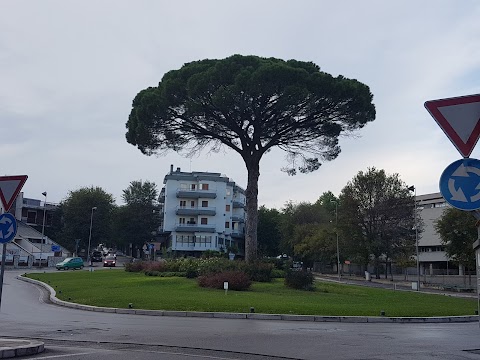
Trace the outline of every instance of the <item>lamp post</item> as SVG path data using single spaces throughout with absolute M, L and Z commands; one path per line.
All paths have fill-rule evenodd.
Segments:
M 339 245 L 338 223 L 338 201 L 334 200 L 331 200 L 332 203 L 335 203 L 335 209 L 336 229 L 336 238 L 337 258 L 337 268 L 338 278 L 339 282 L 341 280 L 340 267 Z
M 97 207 L 92 207 L 91 210 L 91 214 L 89 236 L 87 254 L 87 262 L 91 267 L 90 254 L 91 236 L 92 230 L 93 218 L 93 214 Z
M 417 289 L 415 290 L 419 291 L 420 289 L 420 274 L 419 253 L 418 238 L 417 217 L 417 203 L 416 196 L 417 196 L 416 192 L 416 188 L 415 186 L 411 186 L 407 188 L 409 189 L 407 190 L 414 192 L 414 224 L 415 232 L 416 252 L 416 258 L 417 278 Z
M 42 267 L 43 246 L 44 242 L 44 231 L 45 227 L 46 211 L 47 192 L 46 191 L 41 194 L 45 197 L 45 198 L 43 206 L 43 214 L 42 231 L 42 235 L 40 247 L 40 252 L 39 267 Z M 48 263 L 47 261 L 47 265 L 48 267 Z

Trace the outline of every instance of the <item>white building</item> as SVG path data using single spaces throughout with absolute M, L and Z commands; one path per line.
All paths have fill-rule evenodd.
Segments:
M 174 172 L 172 164 L 170 172 L 164 177 L 164 187 L 161 192 L 160 201 L 163 208 L 163 227 L 161 231 L 167 239 L 166 250 L 181 255 L 198 256 L 205 250 L 229 251 L 234 249 L 237 255 L 244 256 L 245 194 L 244 190 L 227 177 L 219 173 L 201 172 L 182 172 L 178 167 Z
M 423 275 L 464 275 L 464 270 L 463 266 L 454 264 L 447 256 L 445 251 L 445 247 L 442 243 L 439 235 L 435 230 L 435 223 L 441 216 L 444 210 L 450 206 L 439 192 L 430 194 L 416 195 L 417 207 L 421 210 L 420 214 L 424 224 L 424 231 L 420 234 L 418 243 L 419 247 L 419 255 L 420 273 Z

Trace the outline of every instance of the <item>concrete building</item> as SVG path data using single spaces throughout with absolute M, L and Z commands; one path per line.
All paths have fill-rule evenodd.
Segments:
M 420 214 L 424 224 L 424 231 L 419 236 L 419 257 L 420 271 L 421 275 L 464 275 L 464 268 L 460 265 L 453 264 L 446 254 L 444 244 L 443 246 L 440 237 L 435 230 L 434 226 L 436 221 L 440 218 L 444 210 L 450 206 L 439 192 L 430 194 L 417 195 L 417 208 L 421 210 Z
M 170 171 L 164 178 L 164 187 L 161 192 L 160 197 L 161 209 L 163 209 L 163 228 L 159 229 L 159 235 L 164 238 L 166 250 L 178 255 L 199 256 L 203 251 L 212 250 L 227 252 L 233 250 L 239 256 L 244 256 L 245 194 L 244 190 L 227 177 L 219 173 L 201 172 L 182 172 L 178 167 L 174 172 L 172 164 Z
M 13 214 L 17 220 L 17 233 L 13 241 L 7 244 L 6 261 L 6 265 L 16 267 L 49 266 L 53 266 L 63 258 L 72 255 L 69 251 L 61 246 L 45 234 L 45 229 L 51 226 L 53 217 L 53 212 L 57 209 L 57 205 L 45 203 L 38 199 L 25 198 L 23 192 L 20 192 L 11 208 L 9 212 Z M 0 246 L 0 255 L 3 249 Z

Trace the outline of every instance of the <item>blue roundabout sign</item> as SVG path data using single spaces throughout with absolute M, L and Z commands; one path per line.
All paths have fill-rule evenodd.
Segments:
M 17 223 L 15 218 L 12 214 L 8 213 L 5 213 L 0 215 L 0 243 L 7 243 L 13 240 L 17 232 Z
M 465 158 L 452 163 L 445 169 L 440 178 L 440 191 L 447 202 L 452 206 L 461 210 L 465 210 L 469 211 L 473 210 L 480 209 L 480 160 L 469 158 Z

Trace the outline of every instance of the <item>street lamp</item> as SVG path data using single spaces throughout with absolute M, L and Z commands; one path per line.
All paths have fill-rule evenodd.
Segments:
M 336 229 L 336 237 L 337 257 L 337 268 L 338 278 L 339 282 L 341 280 L 340 267 L 339 245 L 338 223 L 338 201 L 334 200 L 329 200 L 333 203 L 335 203 L 335 209 Z
M 419 254 L 418 237 L 417 216 L 417 199 L 416 188 L 415 186 L 412 186 L 408 187 L 408 190 L 414 192 L 414 224 L 415 230 L 416 250 L 416 257 L 417 277 L 417 289 L 415 290 L 419 291 L 420 289 L 420 273 Z
M 46 191 L 41 194 L 45 197 L 45 198 L 43 206 L 43 216 L 42 231 L 42 235 L 40 247 L 40 252 L 39 267 L 42 267 L 43 246 L 44 242 L 44 231 L 45 227 L 46 211 L 47 192 Z M 48 263 L 47 261 L 47 265 L 48 267 Z
M 92 207 L 91 210 L 91 219 L 90 223 L 89 238 L 88 242 L 87 257 L 87 262 L 91 267 L 90 257 L 90 253 L 91 235 L 92 231 L 93 215 L 94 211 L 98 208 L 96 207 Z

